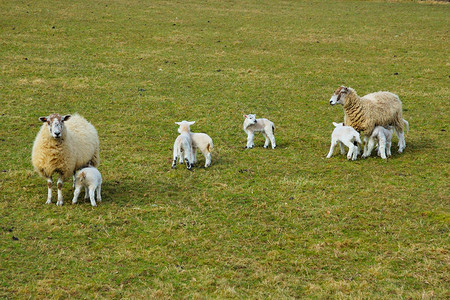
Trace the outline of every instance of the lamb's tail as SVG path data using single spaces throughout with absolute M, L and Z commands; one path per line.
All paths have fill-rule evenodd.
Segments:
M 211 142 L 212 143 L 208 143 L 207 147 L 207 151 L 210 152 L 211 152 L 211 151 L 213 148 L 213 143 Z

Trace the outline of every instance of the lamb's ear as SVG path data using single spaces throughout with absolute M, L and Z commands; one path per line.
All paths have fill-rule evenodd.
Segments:
M 47 122 L 47 117 L 39 117 L 39 120 L 44 123 L 45 122 Z
M 195 124 L 195 121 L 190 121 L 192 122 L 188 122 L 188 125 L 192 125 Z
M 61 118 L 63 122 L 69 120 L 71 117 L 71 115 L 66 115 Z
M 339 124 L 335 122 L 332 122 L 335 127 L 337 127 Z
M 180 125 L 181 125 L 181 122 L 175 122 L 175 124 Z
M 243 115 L 244 118 L 247 118 L 247 115 Z

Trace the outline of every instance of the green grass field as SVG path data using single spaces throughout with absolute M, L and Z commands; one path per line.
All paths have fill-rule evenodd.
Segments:
M 405 1 L 138 1 L 23 1 L 0 1 L 0 298 L 188 298 L 282 299 L 291 298 L 449 299 L 449 226 L 450 222 L 449 159 L 450 7 L 448 3 Z M 86 200 L 72 206 L 72 180 L 64 182 L 64 206 L 45 205 L 47 189 L 45 180 L 32 171 L 31 147 L 41 124 L 37 118 L 55 112 L 66 114 L 78 112 L 96 126 L 101 142 L 102 204 L 93 208 Z M 397 137 L 393 142 L 393 156 L 386 161 L 374 156 L 351 162 L 338 153 L 326 160 L 333 124 L 344 120 L 342 107 L 328 105 L 332 92 L 342 84 L 353 87 L 360 96 L 384 89 L 398 94 L 403 101 L 404 117 L 410 124 L 405 153 L 397 154 Z M 172 147 L 177 134 L 175 121 L 196 121 L 191 131 L 208 133 L 214 140 L 212 167 L 205 169 L 203 155 L 192 172 L 181 166 L 171 170 Z M 256 148 L 245 151 L 246 135 L 242 129 L 243 115 L 249 113 L 270 119 L 276 124 L 277 149 L 263 149 L 263 136 L 255 136 Z

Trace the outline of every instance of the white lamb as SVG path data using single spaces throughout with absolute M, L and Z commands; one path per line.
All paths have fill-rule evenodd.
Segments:
M 374 147 L 378 144 L 378 149 L 377 151 L 379 157 L 380 155 L 382 159 L 386 159 L 386 158 L 391 156 L 391 148 L 393 132 L 393 126 L 388 126 L 387 128 L 380 126 L 376 126 L 369 138 L 366 135 L 364 138 L 365 143 L 364 150 L 362 157 L 365 158 L 370 156 Z M 409 130 L 409 123 L 403 119 L 407 133 Z
M 90 200 L 92 206 L 97 206 L 94 194 L 97 193 L 97 201 L 100 202 L 102 201 L 101 194 L 101 190 L 102 178 L 100 173 L 97 168 L 93 167 L 87 167 L 78 171 L 75 176 L 75 180 L 74 185 L 75 185 L 74 196 L 72 202 L 73 204 L 77 203 L 78 197 L 82 187 L 85 187 L 85 199 L 89 196 Z
M 94 126 L 78 114 L 62 116 L 58 114 L 53 114 L 46 117 L 40 117 L 39 119 L 43 124 L 35 139 L 32 151 L 32 163 L 36 172 L 47 179 L 48 191 L 47 204 L 52 203 L 52 175 L 57 172 L 59 176 L 57 183 L 58 191 L 58 196 L 57 205 L 63 205 L 62 185 L 64 180 L 75 174 L 76 170 L 87 165 L 98 166 L 100 161 L 99 154 L 99 141 L 97 132 Z
M 360 134 L 356 130 L 349 126 L 344 126 L 343 123 L 338 123 L 332 122 L 335 127 L 332 133 L 331 143 L 330 150 L 327 156 L 328 159 L 332 156 L 335 146 L 339 143 L 341 154 L 345 154 L 345 150 L 344 145 L 346 145 L 349 149 L 347 155 L 347 159 L 356 160 L 359 153 L 359 147 L 362 143 L 361 144 Z M 355 145 L 354 142 L 358 142 L 358 146 Z
M 183 122 L 175 122 L 175 124 L 179 125 L 178 131 L 180 134 L 176 139 L 174 143 L 172 168 L 176 168 L 177 160 L 183 156 L 186 161 L 187 170 L 191 170 L 194 162 L 193 144 L 192 141 L 190 129 L 190 125 L 192 125 L 196 122 L 181 121 Z
M 273 150 L 276 146 L 274 134 L 274 123 L 267 119 L 263 118 L 257 120 L 255 114 L 249 114 L 244 116 L 245 120 L 244 119 L 243 127 L 244 131 L 248 134 L 246 148 L 254 148 L 254 132 L 261 132 L 265 138 L 264 148 L 267 148 L 269 144 L 269 139 Z
M 193 164 L 197 163 L 197 148 L 201 151 L 205 158 L 205 168 L 210 166 L 211 164 L 211 151 L 213 148 L 213 142 L 210 136 L 204 133 L 191 133 L 191 137 L 193 144 L 193 154 L 194 160 Z

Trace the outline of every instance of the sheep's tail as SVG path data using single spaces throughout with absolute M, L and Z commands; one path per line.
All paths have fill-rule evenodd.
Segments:
M 213 143 L 211 142 L 212 143 L 208 143 L 207 147 L 207 151 L 210 152 L 211 152 L 211 151 L 213 148 Z
M 408 134 L 409 130 L 409 122 L 404 119 L 403 120 L 404 125 L 405 124 L 406 131 Z

